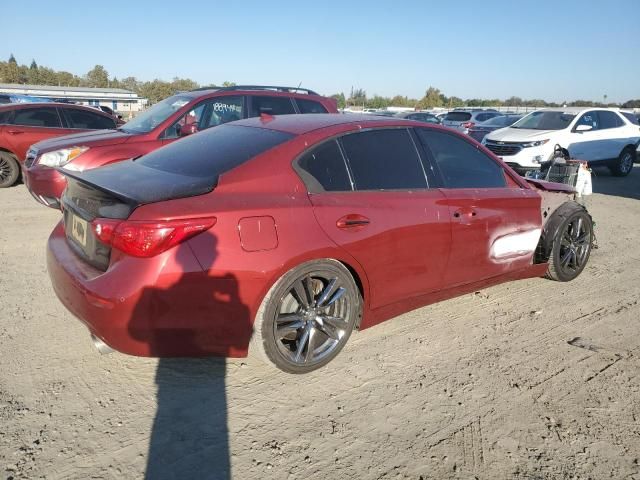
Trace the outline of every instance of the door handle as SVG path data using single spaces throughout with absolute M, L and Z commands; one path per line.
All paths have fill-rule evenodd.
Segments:
M 24 131 L 18 130 L 7 130 L 8 133 L 13 135 L 20 134 L 24 133 Z
M 477 213 L 476 211 L 472 209 L 468 210 L 463 210 L 462 209 L 455 211 L 453 214 L 454 218 L 469 218 L 474 217 L 478 214 Z
M 360 229 L 364 227 L 370 223 L 369 218 L 359 214 L 349 214 L 342 217 L 336 221 L 336 226 L 341 229 Z

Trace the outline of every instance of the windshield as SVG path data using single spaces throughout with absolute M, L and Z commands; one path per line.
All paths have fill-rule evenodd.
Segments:
M 538 112 L 533 112 L 512 125 L 511 128 L 541 130 L 561 130 L 567 128 L 571 122 L 575 118 L 575 114 L 568 113 L 560 111 L 536 111 Z
M 187 96 L 175 95 L 157 103 L 122 126 L 120 130 L 131 133 L 148 133 L 162 123 L 175 112 L 189 103 L 192 99 Z

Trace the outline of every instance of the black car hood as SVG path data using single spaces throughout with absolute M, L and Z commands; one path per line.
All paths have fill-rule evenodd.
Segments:
M 140 205 L 162 201 L 201 195 L 212 191 L 217 184 L 218 175 L 196 177 L 171 173 L 148 167 L 133 160 L 127 160 L 102 167 L 81 172 L 66 171 L 62 168 L 56 169 L 61 173 L 66 176 L 112 196 L 135 208 Z
M 130 139 L 133 135 L 120 130 L 94 130 L 61 136 L 45 140 L 36 143 L 32 146 L 40 151 L 50 151 L 77 146 L 92 146 L 92 144 L 100 144 L 97 146 L 103 146 L 122 143 Z

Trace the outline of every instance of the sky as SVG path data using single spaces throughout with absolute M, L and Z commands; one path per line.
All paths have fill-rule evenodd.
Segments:
M 20 64 L 36 59 L 37 64 L 82 75 L 100 63 L 115 77 L 135 76 L 140 80 L 190 78 L 201 84 L 219 84 L 226 80 L 242 84 L 263 84 L 307 87 L 326 95 L 341 92 L 348 96 L 352 87 L 364 89 L 369 95 L 422 97 L 429 85 L 440 89 L 445 95 L 466 98 L 505 98 L 515 96 L 561 102 L 579 99 L 621 102 L 640 97 L 640 0 L 548 0 L 362 1 L 358 0 L 309 2 L 305 1 L 180 1 L 114 0 L 98 2 L 22 0 L 3 4 L 0 58 L 6 60 L 12 52 Z

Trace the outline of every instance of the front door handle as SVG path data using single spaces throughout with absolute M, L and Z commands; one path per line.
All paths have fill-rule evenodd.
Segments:
M 477 212 L 473 209 L 459 209 L 455 211 L 454 210 L 453 217 L 462 221 L 469 220 L 477 216 Z
M 21 130 L 20 130 L 7 130 L 8 133 L 14 135 L 21 134 L 25 132 Z
M 347 229 L 352 230 L 356 229 L 358 230 L 368 225 L 370 222 L 369 218 L 359 214 L 349 214 L 342 217 L 336 221 L 336 226 L 341 229 Z

